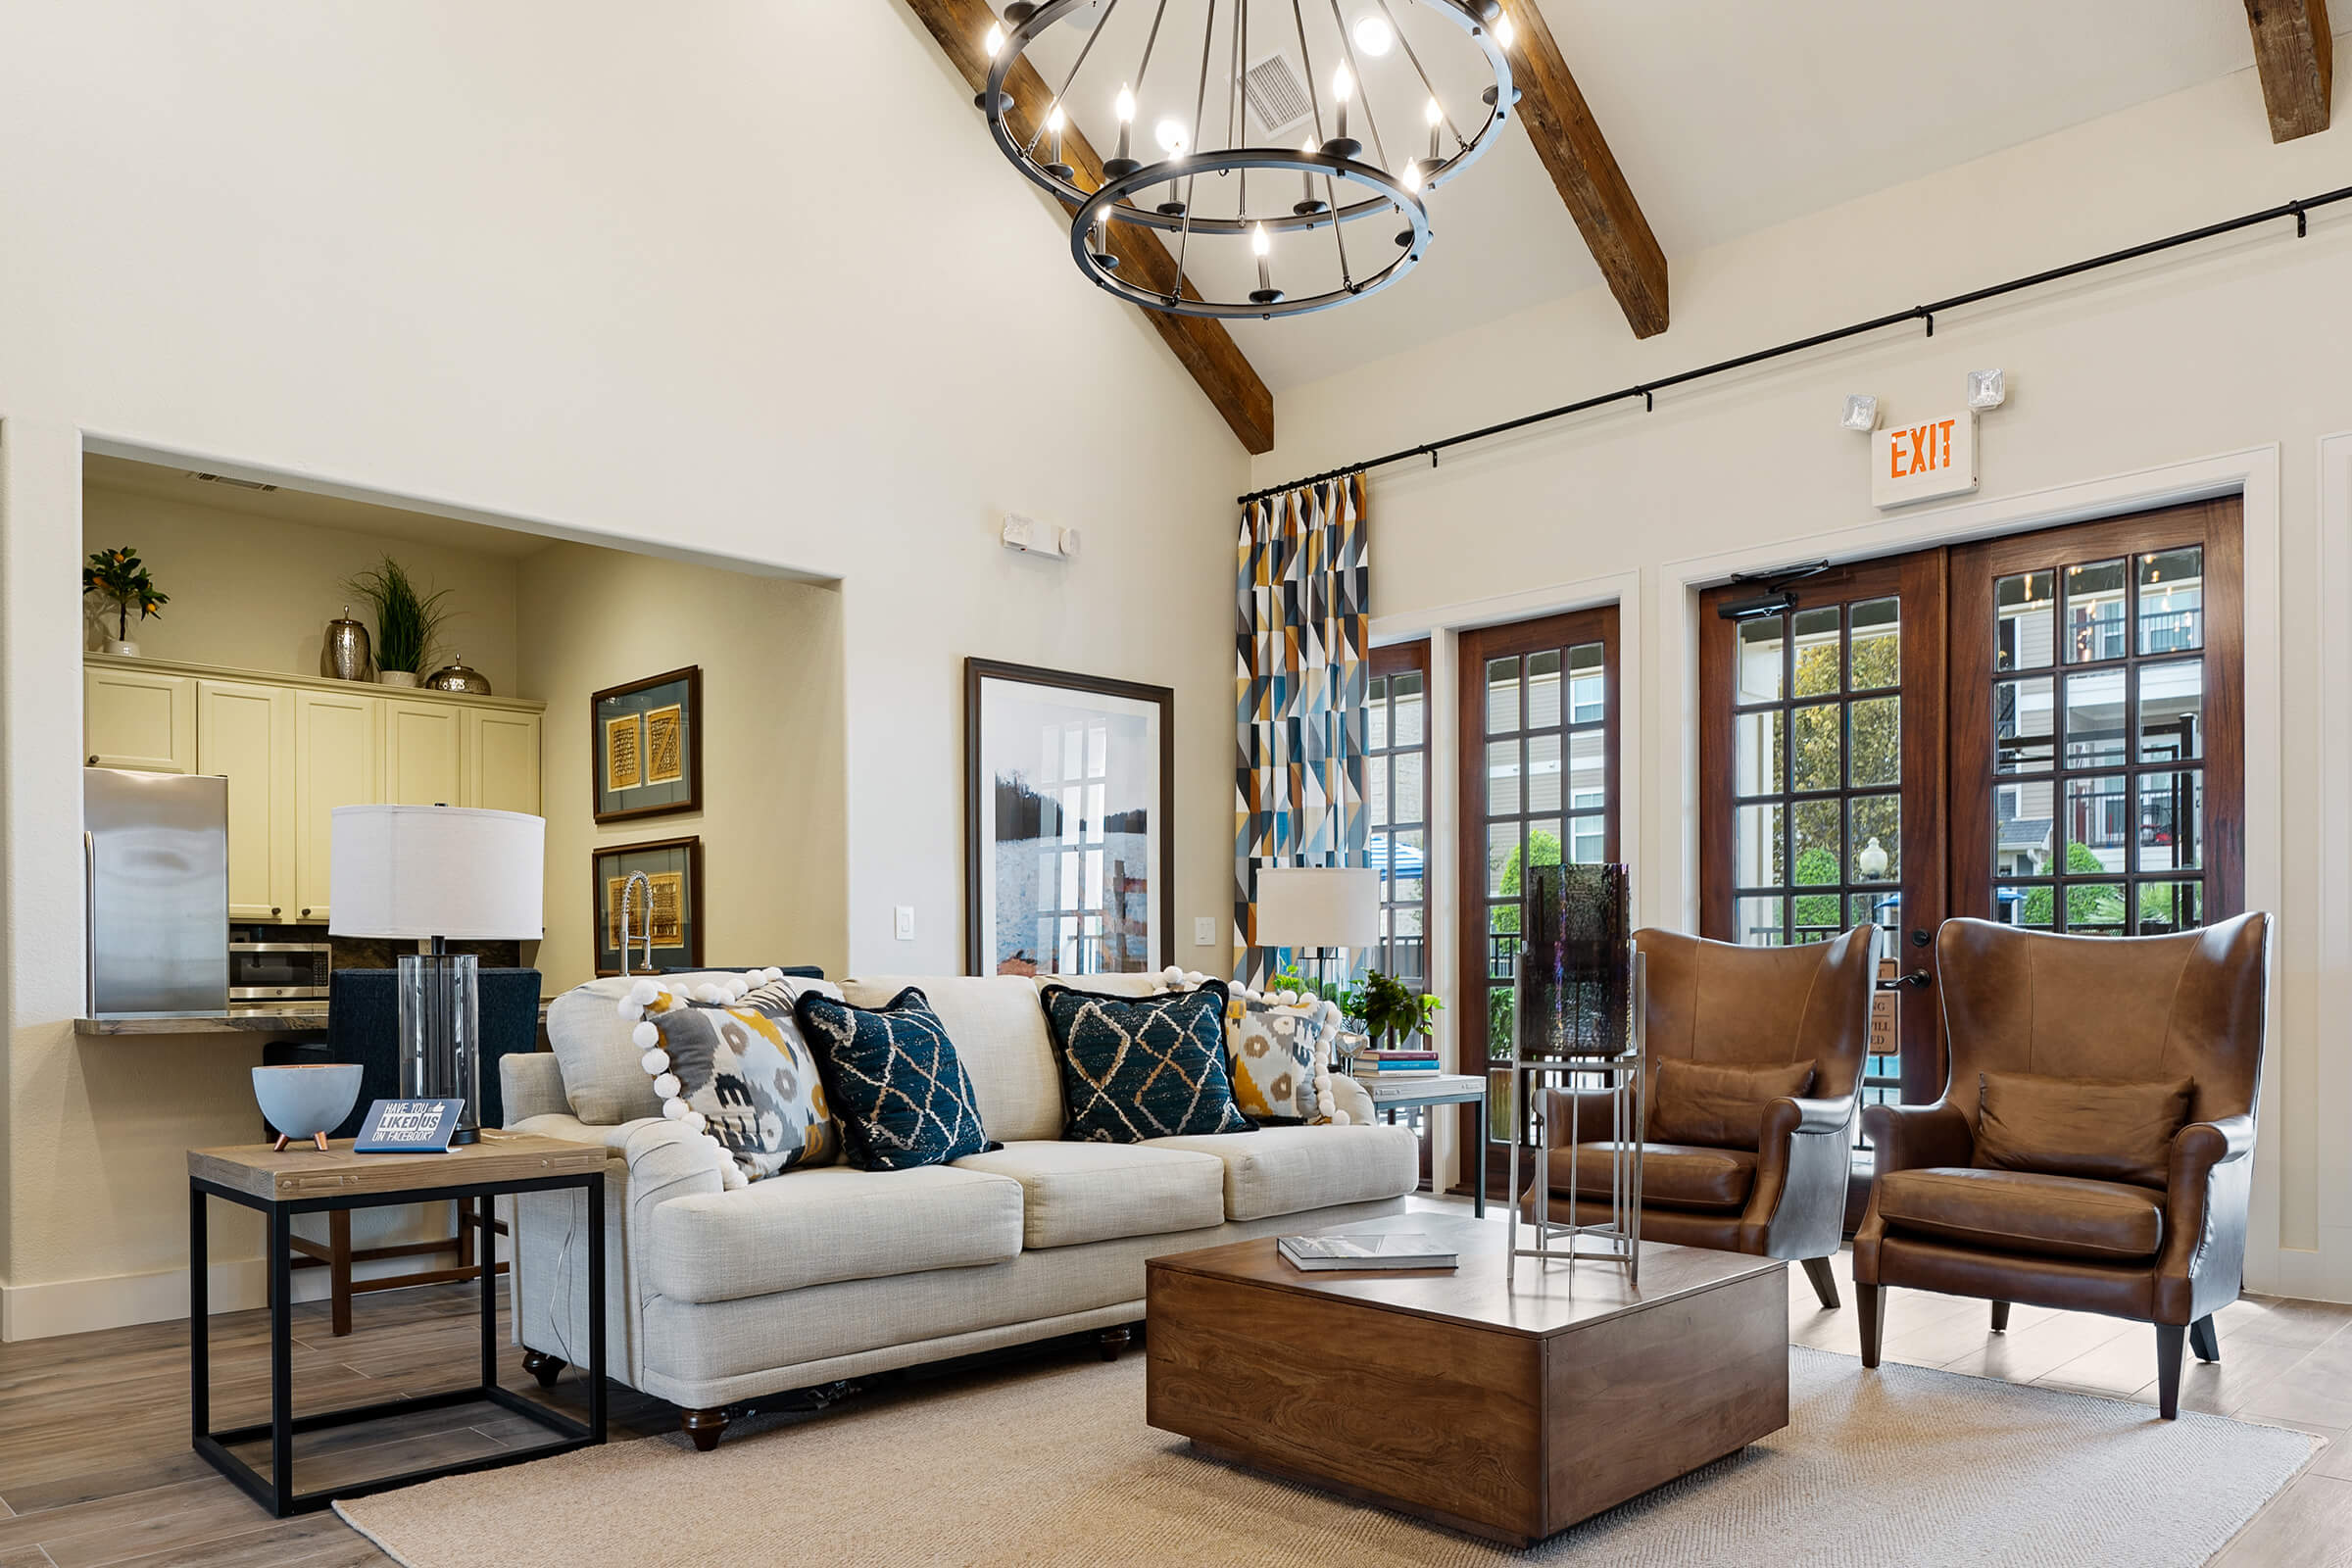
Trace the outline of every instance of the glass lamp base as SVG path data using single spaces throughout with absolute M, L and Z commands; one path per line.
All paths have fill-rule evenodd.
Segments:
M 451 1140 L 453 1146 L 479 1142 L 480 1068 L 478 1019 L 478 960 L 474 955 L 402 954 L 397 960 L 398 1031 L 400 1045 L 399 1081 L 402 1096 L 414 1099 L 457 1099 L 463 1102 L 459 1125 Z

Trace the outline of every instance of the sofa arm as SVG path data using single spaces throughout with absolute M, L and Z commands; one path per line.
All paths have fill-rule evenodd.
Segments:
M 1847 1096 L 1829 1099 L 1783 1097 L 1768 1103 L 1763 1112 L 1760 1130 L 1760 1147 L 1769 1149 L 1789 1136 L 1842 1133 L 1850 1127 L 1854 1114 L 1855 1097 Z
M 1335 1122 L 1343 1115 L 1349 1124 L 1370 1125 L 1378 1119 L 1376 1106 L 1370 1095 L 1351 1074 L 1335 1070 L 1330 1073 L 1331 1088 L 1335 1105 Z
M 1603 1142 L 1611 1137 L 1616 1098 L 1611 1090 L 1580 1091 L 1545 1089 L 1543 1102 L 1544 1120 L 1543 1142 L 1545 1148 L 1566 1148 L 1572 1129 L 1576 1140 L 1583 1143 Z
M 1863 1109 L 1862 1126 L 1876 1152 L 1876 1173 L 1881 1176 L 1894 1171 L 1939 1166 L 1967 1166 L 1974 1158 L 1974 1134 L 1961 1110 L 1947 1102 L 1927 1105 L 1870 1104 Z
M 524 1119 L 555 1113 L 570 1114 L 570 1110 L 558 1058 L 550 1052 L 516 1052 L 499 1058 L 499 1069 L 506 1127 L 516 1130 Z
M 2202 1172 L 2224 1163 L 2241 1159 L 2253 1152 L 2255 1124 L 2250 1113 L 2184 1125 L 2173 1140 L 2170 1163 L 2176 1175 L 2191 1170 Z

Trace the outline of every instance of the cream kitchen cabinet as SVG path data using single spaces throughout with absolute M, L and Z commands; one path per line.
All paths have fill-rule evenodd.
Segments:
M 122 667 L 89 665 L 85 667 L 85 756 L 86 765 L 189 774 L 197 770 L 196 680 L 189 675 Z
M 513 699 L 392 689 L 314 677 L 222 669 L 92 654 L 85 658 L 85 756 L 91 765 L 222 775 L 229 779 L 230 918 L 238 922 L 325 923 L 329 913 L 332 810 L 336 806 L 383 803 L 478 807 L 540 813 L 543 705 Z
M 388 804 L 469 806 L 465 753 L 466 711 L 445 700 L 422 698 L 381 700 L 384 719 L 384 785 L 380 800 Z
M 542 815 L 540 751 L 542 715 L 534 711 L 469 707 L 464 710 L 467 788 L 462 794 L 468 805 L 489 808 Z
M 384 792 L 385 704 L 375 696 L 357 691 L 348 694 L 304 690 L 295 692 L 296 781 L 294 798 L 295 872 L 295 919 L 323 922 L 328 918 L 331 848 L 331 811 L 337 806 L 380 803 Z
M 296 692 L 268 684 L 199 679 L 196 699 L 197 771 L 227 778 L 229 916 L 233 920 L 263 922 L 292 919 L 298 906 L 296 872 Z

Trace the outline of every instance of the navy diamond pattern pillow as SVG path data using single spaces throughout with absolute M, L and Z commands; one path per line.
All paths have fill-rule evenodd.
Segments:
M 801 1028 L 816 1054 L 825 1090 L 852 1165 L 867 1170 L 897 1170 L 943 1163 L 1001 1147 L 986 1138 L 970 1081 L 942 1023 L 919 989 L 909 986 L 879 1010 L 862 1009 L 810 990 L 800 998 L 796 1009 Z
M 1049 985 L 1040 992 L 1061 1067 L 1066 1112 L 1064 1140 L 1132 1144 L 1158 1137 L 1244 1132 L 1254 1127 L 1235 1103 L 1226 1067 L 1226 986 L 1213 980 L 1192 991 L 1148 998 L 1110 998 Z

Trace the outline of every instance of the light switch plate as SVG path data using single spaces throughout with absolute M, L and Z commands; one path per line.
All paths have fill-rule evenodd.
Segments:
M 896 906 L 894 909 L 894 937 L 901 941 L 912 941 L 915 934 L 915 908 L 911 906 Z
M 1216 939 L 1216 918 L 1212 916 L 1196 917 L 1194 941 L 1195 945 L 1200 947 L 1213 946 Z

